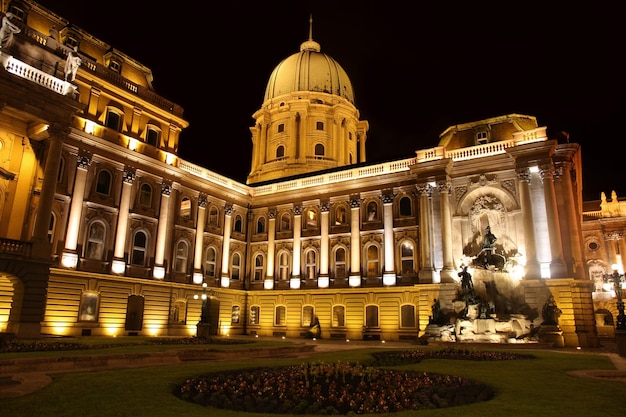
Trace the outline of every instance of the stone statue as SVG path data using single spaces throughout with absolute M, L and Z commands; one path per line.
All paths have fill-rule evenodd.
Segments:
M 551 295 L 544 305 L 542 311 L 543 325 L 558 325 L 558 321 L 560 316 L 562 312 L 558 307 L 553 296 Z
M 434 299 L 434 303 L 431 307 L 432 313 L 430 320 L 430 324 L 440 324 L 441 318 L 441 308 L 440 303 L 438 299 Z
M 458 273 L 458 276 L 461 277 L 461 284 L 463 292 L 467 292 L 473 290 L 473 283 L 471 274 L 467 271 L 467 266 L 463 266 L 463 267 L 462 271 Z
M 2 25 L 0 28 L 0 49 L 8 45 L 12 39 L 13 34 L 19 33 L 22 30 L 10 20 L 15 17 L 13 13 L 8 12 L 3 16 L 2 21 Z
M 74 50 L 68 53 L 65 68 L 65 81 L 69 81 L 71 82 L 75 80 L 77 69 L 81 65 L 82 61 L 78 54 L 78 48 L 74 46 Z

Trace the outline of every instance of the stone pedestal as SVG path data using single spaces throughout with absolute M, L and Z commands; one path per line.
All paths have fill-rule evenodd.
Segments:
M 563 332 L 558 325 L 547 325 L 541 324 L 538 336 L 540 342 L 545 342 L 552 343 L 553 347 L 564 347 L 564 341 Z
M 197 337 L 200 338 L 205 338 L 205 339 L 210 337 L 210 324 L 208 323 L 198 322 L 197 327 Z
M 617 353 L 622 357 L 626 357 L 626 330 L 615 330 L 615 337 L 617 348 Z

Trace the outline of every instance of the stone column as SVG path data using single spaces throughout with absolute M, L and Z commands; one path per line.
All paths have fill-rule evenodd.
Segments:
M 56 123 L 47 128 L 49 134 L 48 145 L 48 150 L 45 163 L 43 179 L 36 220 L 33 233 L 33 244 L 32 255 L 37 258 L 48 259 L 51 257 L 51 244 L 48 239 L 48 232 L 54 199 L 56 192 L 56 185 L 58 174 L 60 167 L 63 141 L 70 131 L 68 127 L 64 127 Z
M 222 262 L 221 281 L 221 287 L 228 287 L 230 282 L 229 266 L 230 250 L 230 240 L 232 229 L 232 215 L 233 209 L 232 205 L 228 204 L 225 207 L 225 214 L 223 234 Z M 228 285 L 224 284 L 228 283 Z
M 78 238 L 82 217 L 82 210 L 84 199 L 87 174 L 91 161 L 89 156 L 85 155 L 79 155 L 77 159 L 77 166 L 69 214 L 68 219 L 68 223 L 65 240 L 65 250 L 72 253 L 76 253 Z
M 204 231 L 206 220 L 206 215 L 207 197 L 204 195 L 200 195 L 198 201 L 198 209 L 196 229 L 196 233 L 194 257 L 194 263 L 193 284 L 200 284 L 203 282 L 204 278 L 202 270 Z
M 420 246 L 419 244 L 420 256 L 419 283 L 435 283 L 435 270 L 432 255 L 431 228 L 430 226 L 432 210 L 431 209 L 431 198 L 432 188 L 427 184 L 421 184 L 417 186 L 417 190 L 419 197 L 419 226 Z
M 540 266 L 537 257 L 535 241 L 534 224 L 532 210 L 532 205 L 530 191 L 531 174 L 528 168 L 517 169 L 518 182 L 520 191 L 520 202 L 524 227 L 525 253 L 526 258 L 525 273 L 525 279 L 540 279 L 541 275 Z
M 292 275 L 290 283 L 290 288 L 299 288 L 300 284 L 301 274 L 301 223 L 302 206 L 294 206 L 294 216 L 293 239 L 292 271 Z
M 318 287 L 325 288 L 329 286 L 329 210 L 330 210 L 328 202 L 322 202 L 320 207 L 321 211 L 320 228 L 321 228 L 320 245 L 320 273 L 318 279 Z
M 452 224 L 449 197 L 449 192 L 451 185 L 448 180 L 444 181 L 439 181 L 437 185 L 440 194 L 441 214 L 442 249 L 443 261 L 443 266 L 441 272 L 440 271 L 441 282 L 451 283 L 455 282 L 455 274 L 452 250 L 452 238 L 451 234 L 452 228 Z
M 543 184 L 544 196 L 546 207 L 548 230 L 550 238 L 551 261 L 550 266 L 550 272 L 551 278 L 562 278 L 567 276 L 567 270 L 563 261 L 563 249 L 560 224 L 557 206 L 554 182 L 554 167 L 550 164 L 541 167 L 541 176 Z
M 165 267 L 164 263 L 167 239 L 171 229 L 169 223 L 169 212 L 170 196 L 172 188 L 171 184 L 164 182 L 161 187 L 161 199 L 159 211 L 159 219 L 157 231 L 157 236 L 155 248 L 155 264 L 153 272 L 153 277 L 157 279 L 163 279 L 165 276 Z
M 573 164 L 570 162 L 563 162 L 556 168 L 555 183 L 558 193 L 561 197 L 559 200 L 559 213 L 563 213 L 564 224 L 560 224 L 568 233 L 563 233 L 564 241 L 567 237 L 567 242 L 563 241 L 564 257 L 566 263 L 568 275 L 578 279 L 586 279 L 587 275 L 587 269 L 584 265 L 584 253 L 583 244 L 581 240 L 582 219 L 577 210 L 579 203 L 576 198 L 572 181 L 572 168 Z
M 128 228 L 129 212 L 132 186 L 135 176 L 135 172 L 127 168 L 126 168 L 123 175 L 122 190 L 119 209 L 115 243 L 112 267 L 112 272 L 119 274 L 123 274 L 125 271 L 125 256 L 124 258 L 128 233 Z
M 351 210 L 351 249 L 350 247 L 351 257 L 349 282 L 351 286 L 361 286 L 360 260 L 360 252 L 361 248 L 360 241 L 360 206 L 361 202 L 360 198 L 354 198 L 350 200 Z
M 394 196 L 392 192 L 382 194 L 383 208 L 384 245 L 384 256 L 385 262 L 382 280 L 384 285 L 396 285 L 395 259 L 395 244 L 393 222 L 393 204 Z
M 274 284 L 275 258 L 275 245 L 276 223 L 276 217 L 277 213 L 275 209 L 270 209 L 268 212 L 268 219 L 269 217 L 268 226 L 268 256 L 266 276 L 264 284 L 264 288 L 269 289 L 273 288 Z

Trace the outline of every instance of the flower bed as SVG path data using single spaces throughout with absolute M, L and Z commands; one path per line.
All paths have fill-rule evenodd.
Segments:
M 418 350 L 381 352 L 374 354 L 376 366 L 367 366 L 357 363 L 310 363 L 294 366 L 242 370 L 191 378 L 177 388 L 175 394 L 182 399 L 210 407 L 250 412 L 305 414 L 349 414 L 384 413 L 413 410 L 450 407 L 490 400 L 495 392 L 487 385 L 457 376 L 385 369 L 375 367 L 414 363 L 425 358 L 447 358 L 471 360 L 503 360 L 532 358 L 532 355 L 523 355 L 507 352 L 481 352 L 450 349 L 442 351 Z

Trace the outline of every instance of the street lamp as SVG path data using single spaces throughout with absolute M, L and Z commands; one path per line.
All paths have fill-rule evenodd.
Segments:
M 207 290 L 207 283 L 203 281 L 202 286 L 202 293 L 194 295 L 194 299 L 202 299 L 201 315 L 199 323 L 209 323 L 209 297 L 214 297 L 215 293 L 213 289 Z
M 622 298 L 621 292 L 622 288 L 624 282 L 626 282 L 624 274 L 619 274 L 618 269 L 618 265 L 612 265 L 613 273 L 604 275 L 604 281 L 608 283 L 612 283 L 617 297 L 617 305 L 618 313 L 616 327 L 617 330 L 626 330 L 626 319 L 624 302 Z

